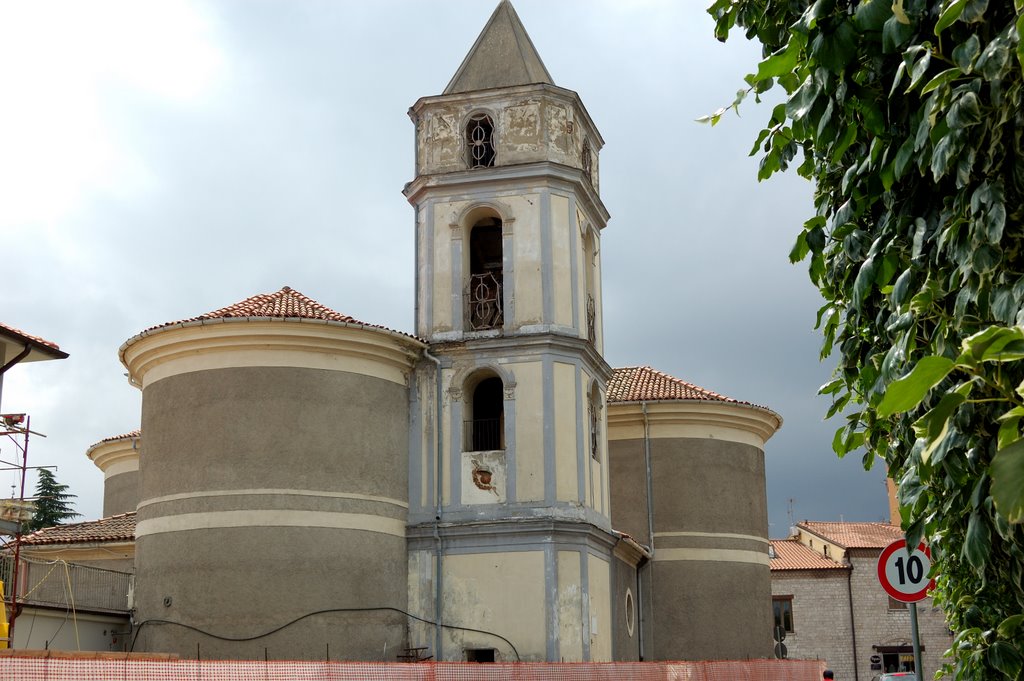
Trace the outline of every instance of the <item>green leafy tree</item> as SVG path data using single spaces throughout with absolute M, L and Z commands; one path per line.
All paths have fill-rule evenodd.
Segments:
M 32 531 L 61 524 L 65 521 L 80 516 L 72 507 L 72 501 L 77 496 L 68 492 L 69 485 L 58 483 L 51 470 L 41 468 L 38 472 L 38 479 L 35 494 L 36 498 L 34 515 L 27 525 L 27 530 Z
M 839 456 L 863 449 L 865 468 L 880 456 L 898 485 L 903 527 L 912 545 L 924 536 L 931 544 L 938 578 L 936 600 L 945 610 L 956 636 L 947 671 L 959 679 L 1021 678 L 1024 637 L 1024 440 L 1020 429 L 1024 415 L 1024 143 L 1024 42 L 1024 0 L 716 0 L 709 10 L 722 41 L 737 27 L 762 44 L 764 57 L 735 101 L 779 87 L 786 93 L 754 145 L 762 180 L 798 161 L 797 172 L 815 183 L 815 213 L 800 230 L 790 259 L 809 261 L 809 275 L 826 300 L 817 318 L 824 337 L 822 356 L 839 356 L 833 380 L 820 389 L 834 400 L 828 415 L 845 419 L 832 444 Z M 704 118 L 716 124 L 727 108 Z

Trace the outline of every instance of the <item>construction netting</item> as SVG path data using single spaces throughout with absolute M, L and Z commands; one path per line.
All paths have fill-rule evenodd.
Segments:
M 618 663 L 502 663 L 492 664 L 428 662 L 420 663 L 394 663 L 299 661 L 212 661 L 117 658 L 88 659 L 51 657 L 11 657 L 0 657 L 0 681 L 342 681 L 619 681 L 623 679 L 642 681 L 820 681 L 824 663 L 814 660 L 772 660 Z

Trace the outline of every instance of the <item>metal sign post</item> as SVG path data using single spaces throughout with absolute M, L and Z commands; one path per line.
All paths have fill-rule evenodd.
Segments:
M 900 539 L 887 546 L 880 554 L 877 565 L 877 572 L 880 584 L 891 598 L 908 604 L 909 608 L 915 670 L 918 679 L 924 678 L 920 651 L 920 643 L 916 603 L 927 597 L 927 593 L 934 588 L 934 579 L 929 577 L 931 566 L 930 551 L 923 542 L 912 551 L 908 549 L 905 539 Z

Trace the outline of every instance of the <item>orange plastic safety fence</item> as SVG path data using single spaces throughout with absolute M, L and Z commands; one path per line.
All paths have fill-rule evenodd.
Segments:
M 802 660 L 761 660 L 694 662 L 608 663 L 510 663 L 488 664 L 460 663 L 389 663 L 290 661 L 220 661 L 117 659 L 84 659 L 49 657 L 22 658 L 0 657 L 0 681 L 378 681 L 618 681 L 624 679 L 640 681 L 820 681 L 823 665 L 820 661 Z

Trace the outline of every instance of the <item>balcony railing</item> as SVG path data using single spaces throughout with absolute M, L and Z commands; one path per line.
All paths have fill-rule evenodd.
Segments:
M 492 451 L 502 449 L 502 426 L 501 419 L 494 418 L 492 419 L 480 419 L 468 420 L 464 422 L 464 451 Z
M 503 295 L 500 274 L 496 276 L 493 272 L 471 275 L 466 296 L 470 329 L 476 331 L 499 328 L 503 327 Z
M 73 607 L 77 610 L 124 613 L 128 611 L 128 595 L 131 577 L 130 573 L 60 561 L 46 562 L 29 559 L 21 559 L 18 585 L 18 602 L 23 604 L 65 608 Z M 0 560 L 0 573 L 7 591 L 13 583 L 13 557 L 4 555 Z M 10 602 L 10 594 L 5 592 L 4 597 Z

